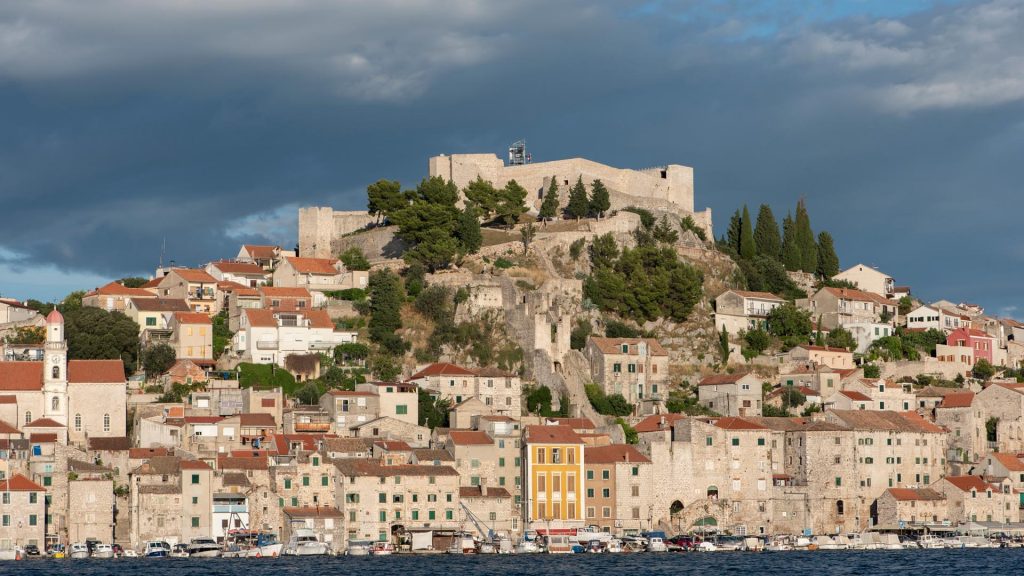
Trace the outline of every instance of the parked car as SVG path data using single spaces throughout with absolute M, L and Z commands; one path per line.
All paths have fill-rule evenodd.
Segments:
M 36 544 L 29 544 L 25 546 L 24 551 L 27 556 L 40 556 L 41 554 L 40 550 Z

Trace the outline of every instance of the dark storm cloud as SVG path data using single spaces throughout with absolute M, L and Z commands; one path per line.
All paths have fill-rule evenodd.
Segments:
M 438 153 L 499 151 L 513 139 L 527 137 L 537 160 L 581 155 L 614 165 L 638 167 L 671 162 L 695 166 L 697 207 L 712 206 L 719 226 L 740 203 L 771 203 L 780 217 L 802 196 L 808 198 L 815 227 L 832 231 L 845 264 L 861 261 L 881 267 L 928 298 L 974 299 L 994 310 L 1015 305 L 1024 253 L 1017 228 L 1024 142 L 1024 15 L 1019 0 L 924 7 L 910 13 L 858 12 L 842 1 L 820 18 L 789 19 L 801 3 L 766 3 L 753 10 L 746 3 L 696 2 L 646 4 L 425 2 L 328 3 L 304 2 L 137 3 L 111 0 L 100 3 L 54 2 L 23 7 L 0 6 L 0 200 L 8 207 L 0 246 L 26 263 L 53 263 L 66 270 L 114 275 L 151 269 L 165 237 L 169 256 L 188 264 L 233 254 L 242 239 L 294 243 L 294 208 L 308 203 L 360 209 L 366 183 L 383 176 L 411 184 L 425 174 L 427 157 Z

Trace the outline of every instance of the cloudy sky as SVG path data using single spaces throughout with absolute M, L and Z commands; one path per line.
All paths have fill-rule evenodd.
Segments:
M 807 199 L 814 228 L 832 231 L 844 266 L 862 262 L 882 268 L 925 298 L 976 301 L 992 312 L 1016 315 L 1024 269 L 1020 191 L 1024 168 L 1024 0 L 957 2 L 949 0 L 671 0 L 644 2 L 413 0 L 338 1 L 296 0 L 44 0 L 0 3 L 0 294 L 51 299 L 128 274 L 148 274 L 157 265 L 164 240 L 168 259 L 190 265 L 233 254 L 242 240 L 294 245 L 297 206 L 313 204 L 362 209 L 366 184 L 383 176 L 412 184 L 424 175 L 429 155 L 458 152 L 502 152 L 513 139 L 526 138 L 536 161 L 577 155 L 624 168 L 676 162 L 696 167 L 696 205 L 712 207 L 718 231 L 738 205 L 770 203 L 780 219 L 801 196 Z

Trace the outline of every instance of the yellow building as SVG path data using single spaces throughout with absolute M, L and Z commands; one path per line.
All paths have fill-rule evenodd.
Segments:
M 583 524 L 585 505 L 585 492 L 583 488 L 584 468 L 584 443 L 581 437 L 568 426 L 549 426 L 536 425 L 527 427 L 525 437 L 526 464 L 524 468 L 526 480 L 526 491 L 529 501 L 526 507 L 526 523 Z

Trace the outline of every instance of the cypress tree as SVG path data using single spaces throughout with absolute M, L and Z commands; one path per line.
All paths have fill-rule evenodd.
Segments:
M 568 202 L 566 209 L 566 213 L 570 218 L 574 218 L 578 221 L 581 218 L 586 217 L 589 209 L 589 203 L 585 186 L 582 182 L 582 178 L 580 175 L 577 182 L 570 191 Z
M 827 279 L 839 273 L 840 263 L 834 248 L 834 243 L 830 234 L 826 231 L 821 231 L 818 236 L 818 241 L 817 250 L 818 260 L 817 273 L 822 279 Z
M 740 245 L 742 234 L 742 217 L 738 208 L 731 218 L 726 237 L 726 243 L 736 254 L 740 254 Z
M 783 222 L 783 230 L 782 253 L 783 263 L 787 271 L 796 271 L 800 269 L 801 259 L 800 251 L 796 241 L 795 226 L 791 216 L 788 213 Z
M 763 256 L 776 260 L 780 260 L 782 251 L 782 241 L 779 232 L 778 226 L 771 209 L 767 204 L 761 204 L 754 232 L 754 240 L 757 254 Z
M 482 235 L 480 223 L 478 219 L 478 209 L 472 204 L 467 204 L 464 209 L 460 212 L 456 230 L 456 234 L 461 244 L 462 252 L 469 254 L 476 253 L 480 248 L 482 244 Z
M 800 199 L 797 204 L 796 212 L 795 225 L 796 242 L 800 253 L 800 270 L 809 273 L 817 273 L 817 247 L 804 200 Z
M 539 212 L 539 217 L 545 221 L 554 218 L 557 213 L 559 205 L 559 188 L 557 178 L 553 176 L 549 187 L 544 196 Z
M 742 211 L 741 224 L 740 247 L 739 253 L 741 257 L 748 260 L 753 258 L 756 254 L 756 250 L 751 220 L 747 206 L 745 204 Z
M 596 215 L 599 220 L 610 207 L 610 203 L 609 192 L 600 179 L 595 179 L 592 183 L 590 201 L 589 199 L 590 212 Z

